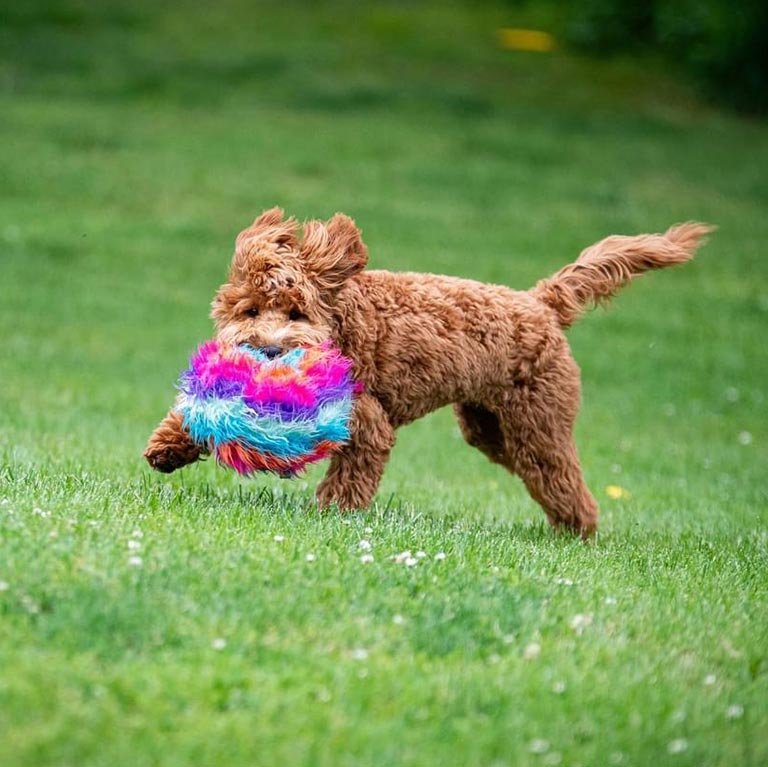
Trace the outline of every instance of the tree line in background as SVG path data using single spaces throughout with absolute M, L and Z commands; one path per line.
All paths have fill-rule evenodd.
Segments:
M 742 111 L 768 113 L 768 0 L 570 0 L 560 8 L 566 10 L 565 37 L 574 46 L 599 54 L 658 52 L 690 74 L 709 97 Z

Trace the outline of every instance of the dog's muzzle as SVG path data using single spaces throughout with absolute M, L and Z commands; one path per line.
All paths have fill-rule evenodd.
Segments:
M 280 346 L 272 345 L 259 347 L 259 351 L 265 355 L 269 360 L 275 359 L 277 357 L 282 354 L 283 350 Z

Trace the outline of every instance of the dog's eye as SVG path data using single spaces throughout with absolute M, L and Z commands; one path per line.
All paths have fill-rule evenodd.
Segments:
M 249 317 L 257 317 L 259 314 L 259 309 L 255 307 L 252 307 L 246 310 L 245 310 L 244 314 Z
M 289 321 L 296 321 L 305 320 L 306 316 L 297 309 L 296 308 L 292 308 L 289 313 Z

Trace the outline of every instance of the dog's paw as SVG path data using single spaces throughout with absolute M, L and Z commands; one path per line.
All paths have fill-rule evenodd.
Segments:
M 193 444 L 170 444 L 166 442 L 151 440 L 143 454 L 144 458 L 154 470 L 164 473 L 170 473 L 184 466 L 194 462 L 199 458 L 201 453 L 198 447 Z

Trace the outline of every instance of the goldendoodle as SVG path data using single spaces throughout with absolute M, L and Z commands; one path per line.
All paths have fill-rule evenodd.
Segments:
M 238 236 L 228 280 L 217 292 L 211 308 L 219 340 L 253 345 L 273 356 L 296 346 L 318 344 L 329 339 L 354 361 L 355 376 L 366 385 L 353 413 L 351 442 L 333 458 L 316 495 L 322 507 L 337 504 L 340 509 L 365 508 L 371 503 L 395 440 L 396 428 L 452 403 L 464 438 L 494 462 L 519 475 L 554 527 L 564 527 L 586 536 L 596 530 L 599 506 L 585 484 L 572 432 L 580 401 L 580 375 L 563 332 L 590 306 L 606 300 L 640 273 L 688 261 L 710 227 L 699 223 L 681 223 L 662 234 L 609 237 L 586 249 L 579 258 L 527 292 L 449 276 L 366 270 L 367 249 L 353 220 L 342 214 L 305 223 L 300 237 L 298 222 L 277 208 L 265 212 Z M 202 453 L 182 428 L 181 417 L 172 410 L 152 435 L 144 455 L 153 468 L 167 473 L 196 460 Z

